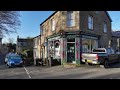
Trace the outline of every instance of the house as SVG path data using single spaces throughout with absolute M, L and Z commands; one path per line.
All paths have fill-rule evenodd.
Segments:
M 115 51 L 119 51 L 120 53 L 120 31 L 119 30 L 117 31 L 113 31 L 112 34 L 112 47 Z
M 2 44 L 2 49 L 1 50 L 3 55 L 6 55 L 8 53 L 9 49 L 7 45 L 8 44 Z
M 19 38 L 19 35 L 17 38 L 17 42 L 16 49 L 17 53 L 20 53 L 24 50 L 32 49 L 33 51 L 33 38 Z
M 34 63 L 36 66 L 36 59 L 41 59 L 40 52 L 40 35 L 39 35 L 33 38 L 33 51 Z
M 111 28 L 111 23 L 112 21 L 107 11 L 55 11 L 53 14 L 40 24 L 41 46 L 41 53 L 43 54 L 43 58 L 45 58 L 49 59 L 50 56 L 53 59 L 51 60 L 56 60 L 54 59 L 60 60 L 61 64 L 67 63 L 80 64 L 81 64 L 81 53 L 85 52 L 89 53 L 91 52 L 93 48 L 102 47 L 106 48 L 110 46 L 111 46 L 111 35 L 112 37 Z

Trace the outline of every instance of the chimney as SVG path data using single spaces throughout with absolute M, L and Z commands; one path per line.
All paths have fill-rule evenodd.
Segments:
M 17 37 L 17 41 L 19 38 L 19 34 Z

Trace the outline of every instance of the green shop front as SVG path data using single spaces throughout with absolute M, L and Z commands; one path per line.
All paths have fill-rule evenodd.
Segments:
M 66 63 L 68 63 L 79 64 L 77 65 L 81 64 L 81 56 L 82 52 L 86 52 L 88 53 L 92 51 L 92 48 L 97 48 L 98 46 L 99 41 L 99 37 L 95 35 L 85 34 L 83 34 L 79 32 L 64 32 L 64 33 L 56 35 L 54 35 L 50 37 L 49 36 L 47 40 L 48 44 L 47 48 L 48 52 L 47 50 L 48 54 L 47 52 L 48 57 L 51 56 L 53 60 L 57 60 L 56 59 L 60 61 L 61 64 Z

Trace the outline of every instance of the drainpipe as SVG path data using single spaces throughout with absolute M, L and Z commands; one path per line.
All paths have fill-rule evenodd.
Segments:
M 100 37 L 99 35 L 98 40 L 98 48 L 101 48 Z
M 82 64 L 82 32 L 80 30 L 80 64 Z

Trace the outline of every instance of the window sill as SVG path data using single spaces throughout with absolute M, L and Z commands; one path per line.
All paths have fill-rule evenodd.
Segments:
M 94 29 L 89 29 L 88 27 L 88 30 L 94 31 Z
M 77 26 L 75 26 L 67 26 L 67 28 L 73 28 Z
M 105 34 L 107 34 L 107 32 L 102 32 Z

